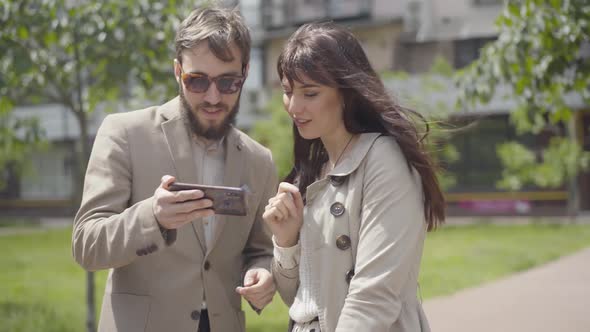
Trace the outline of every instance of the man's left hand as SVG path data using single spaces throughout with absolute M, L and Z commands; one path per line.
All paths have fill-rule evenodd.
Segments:
M 241 295 L 255 307 L 259 309 L 263 309 L 268 304 L 272 301 L 276 288 L 271 274 L 268 270 L 261 268 L 255 268 L 247 271 L 244 277 L 243 287 L 237 287 L 235 291 Z

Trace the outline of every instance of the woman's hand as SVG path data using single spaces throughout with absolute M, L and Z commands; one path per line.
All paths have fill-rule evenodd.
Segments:
M 276 244 L 281 247 L 291 247 L 297 244 L 300 229 L 303 223 L 303 201 L 298 188 L 290 183 L 283 182 L 279 184 L 277 195 L 269 199 L 269 203 L 265 208 L 263 218 L 270 228 L 275 238 Z

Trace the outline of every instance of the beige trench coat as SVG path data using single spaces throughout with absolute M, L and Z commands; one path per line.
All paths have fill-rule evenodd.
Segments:
M 393 138 L 374 133 L 362 134 L 349 155 L 325 178 L 310 185 L 307 190 L 307 200 L 304 212 L 304 227 L 310 227 L 314 245 L 311 264 L 313 277 L 319 279 L 319 320 L 322 332 L 342 331 L 401 332 L 414 332 L 430 330 L 420 302 L 417 298 L 417 283 L 426 229 L 423 207 L 423 197 L 420 180 L 416 172 L 411 172 L 399 147 Z M 279 292 L 286 303 L 291 305 L 297 292 L 299 277 L 299 268 L 284 269 L 273 259 L 273 273 Z
M 217 216 L 213 246 L 205 248 L 205 234 L 200 219 L 178 228 L 175 238 L 165 242 L 152 211 L 152 196 L 164 174 L 174 175 L 180 182 L 198 183 L 196 163 L 192 153 L 190 136 L 179 113 L 179 103 L 177 98 L 164 105 L 127 113 L 109 115 L 104 121 L 97 134 L 87 172 L 82 203 L 75 220 L 72 245 L 74 258 L 86 270 L 110 269 L 103 301 L 98 331 L 121 332 L 155 331 L 193 332 L 197 330 L 203 298 L 205 293 L 212 331 L 245 331 L 244 313 L 241 309 L 241 298 L 235 291 L 236 286 L 241 285 L 244 272 L 253 267 L 271 268 L 272 246 L 269 234 L 264 228 L 261 216 L 268 199 L 276 193 L 276 171 L 269 151 L 236 129 L 232 129 L 226 137 L 226 156 L 223 185 L 230 186 L 248 185 L 252 193 L 248 198 L 249 211 L 246 217 Z

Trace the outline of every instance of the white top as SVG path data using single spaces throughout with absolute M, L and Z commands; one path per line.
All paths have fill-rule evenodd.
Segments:
M 299 265 L 300 284 L 298 288 L 296 296 L 292 305 L 289 310 L 289 315 L 296 323 L 304 323 L 312 320 L 319 315 L 318 296 L 319 298 L 319 280 L 312 279 L 311 252 L 312 244 L 307 233 L 308 227 L 303 226 L 300 231 L 300 241 L 295 246 L 288 248 L 279 247 L 276 243 L 273 236 L 274 252 L 274 256 L 279 265 L 285 269 L 291 269 Z
M 199 183 L 206 185 L 222 185 L 223 181 L 225 161 L 225 154 L 224 139 L 211 143 L 193 136 L 195 144 L 192 145 L 193 149 L 193 154 L 197 168 Z M 216 224 L 216 216 L 214 215 L 202 219 L 205 238 L 205 251 L 212 246 L 212 242 L 214 237 Z M 205 294 L 203 292 L 203 301 L 202 308 L 207 309 Z
M 200 183 L 206 185 L 216 185 L 218 186 L 223 184 L 223 172 L 225 164 L 225 150 L 223 142 L 223 139 L 212 143 L 208 143 L 198 138 L 193 141 L 197 143 L 193 145 L 193 153 L 199 175 Z M 216 215 L 213 216 L 202 218 L 206 245 L 206 249 L 210 248 L 212 244 L 215 228 Z

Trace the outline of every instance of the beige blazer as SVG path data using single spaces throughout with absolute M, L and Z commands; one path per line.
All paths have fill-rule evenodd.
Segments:
M 419 177 L 411 172 L 394 138 L 373 133 L 362 134 L 349 155 L 325 178 L 310 185 L 307 190 L 304 214 L 304 227 L 310 227 L 314 244 L 311 265 L 312 272 L 319 281 L 319 321 L 322 332 L 340 331 L 407 332 L 430 331 L 417 294 L 417 283 L 426 227 L 423 210 L 423 196 Z M 299 267 L 285 270 L 273 259 L 273 273 L 280 295 L 288 305 L 292 304 L 297 291 L 299 276 Z
M 99 324 L 99 331 L 192 331 L 197 330 L 203 297 L 205 293 L 212 331 L 245 331 L 245 325 L 240 296 L 235 292 L 236 286 L 241 285 L 245 271 L 254 267 L 270 268 L 272 245 L 261 216 L 268 199 L 276 192 L 277 176 L 269 151 L 236 129 L 232 129 L 226 137 L 226 158 L 223 185 L 234 186 L 247 185 L 252 192 L 247 199 L 249 211 L 246 217 L 217 216 L 213 245 L 205 251 L 205 236 L 201 221 L 197 220 L 182 227 L 168 236 L 168 243 L 164 240 L 152 211 L 152 196 L 164 174 L 175 175 L 178 181 L 197 183 L 197 173 L 188 132 L 179 113 L 179 100 L 176 98 L 162 106 L 127 113 L 108 115 L 97 133 L 87 171 L 82 202 L 74 223 L 72 243 L 73 256 L 80 265 L 90 271 L 110 269 L 105 291 Z

